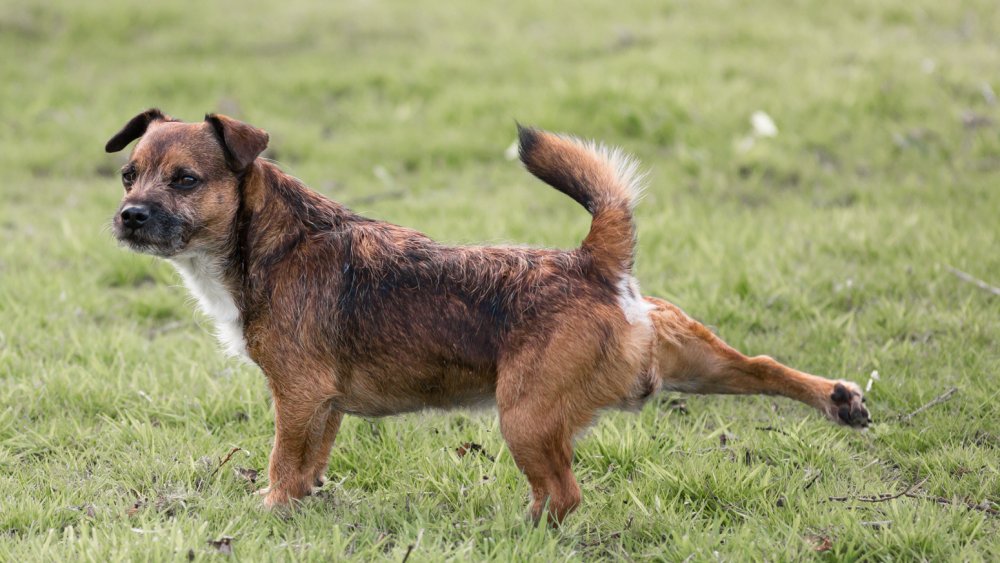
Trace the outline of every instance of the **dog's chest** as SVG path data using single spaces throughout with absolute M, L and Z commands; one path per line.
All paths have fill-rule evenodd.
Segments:
M 248 356 L 241 315 L 231 294 L 223 282 L 220 268 L 206 257 L 198 256 L 180 257 L 170 260 L 179 272 L 187 288 L 196 299 L 202 311 L 214 320 L 216 327 L 216 337 L 227 355 L 247 358 Z

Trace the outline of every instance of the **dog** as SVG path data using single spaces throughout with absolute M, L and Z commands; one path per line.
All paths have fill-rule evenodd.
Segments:
M 789 368 L 766 356 L 746 357 L 671 303 L 641 294 L 633 270 L 636 242 L 633 209 L 642 179 L 634 160 L 618 151 L 529 127 L 518 126 L 520 160 L 529 172 L 582 205 L 592 216 L 592 226 L 579 248 L 568 251 L 510 246 L 445 246 L 412 229 L 366 218 L 313 191 L 260 156 L 270 140 L 265 131 L 223 115 L 208 114 L 203 122 L 186 123 L 152 108 L 135 116 L 105 144 L 107 152 L 117 152 L 139 139 L 121 173 L 125 193 L 113 222 L 114 235 L 127 248 L 164 258 L 174 266 L 204 312 L 214 320 L 218 339 L 227 353 L 248 358 L 263 370 L 273 398 L 276 432 L 268 468 L 269 486 L 261 491 L 268 507 L 287 505 L 323 483 L 332 446 L 344 415 L 378 417 L 426 409 L 495 404 L 508 450 L 531 486 L 531 518 L 558 524 L 582 502 L 572 469 L 573 439 L 606 409 L 636 409 L 662 389 L 689 393 L 782 395 L 811 405 L 836 423 L 865 428 L 871 420 L 860 388 L 852 382 L 822 378 Z

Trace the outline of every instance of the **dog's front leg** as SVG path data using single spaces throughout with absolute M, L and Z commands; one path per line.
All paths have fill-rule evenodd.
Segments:
M 310 439 L 307 445 L 306 462 L 306 474 L 312 476 L 314 487 L 321 487 L 326 481 L 325 474 L 328 466 L 330 453 L 340 427 L 343 416 L 343 412 L 327 410 L 325 416 L 320 416 L 314 421 Z
M 656 334 L 656 361 L 663 388 L 685 392 L 703 394 L 764 394 L 785 396 L 813 406 L 835 422 L 856 427 L 866 427 L 871 421 L 860 387 L 854 383 L 842 380 L 832 380 L 802 372 L 781 364 L 768 356 L 747 357 L 729 346 L 705 327 L 685 314 L 677 307 L 661 299 L 646 297 L 654 307 L 650 314 Z
M 295 393 L 286 393 L 278 386 L 272 384 L 275 411 L 276 433 L 269 464 L 269 486 L 266 490 L 265 505 L 269 507 L 284 505 L 295 499 L 299 499 L 309 494 L 317 479 L 316 471 L 320 470 L 318 459 L 329 454 L 329 448 L 324 449 L 325 444 L 331 445 L 339 427 L 340 413 L 331 413 L 326 397 L 307 389 L 297 389 Z M 332 433 L 327 431 L 331 415 L 336 418 Z

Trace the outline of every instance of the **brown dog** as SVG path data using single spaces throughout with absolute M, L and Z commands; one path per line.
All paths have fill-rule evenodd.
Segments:
M 634 163 L 620 153 L 534 129 L 520 128 L 520 157 L 530 172 L 580 203 L 593 215 L 592 228 L 579 249 L 567 251 L 506 247 L 444 247 L 416 231 L 363 217 L 307 188 L 260 157 L 269 139 L 264 131 L 221 115 L 208 115 L 202 123 L 183 123 L 152 109 L 135 117 L 107 143 L 106 151 L 116 152 L 142 136 L 121 174 L 126 191 L 113 227 L 119 240 L 134 250 L 170 260 L 206 313 L 216 321 L 219 339 L 228 353 L 250 357 L 265 372 L 273 397 L 277 425 L 265 501 L 270 507 L 303 497 L 323 481 L 329 454 L 344 413 L 370 417 L 495 402 L 504 438 L 517 465 L 528 477 L 533 494 L 532 517 L 540 520 L 547 502 L 551 521 L 559 522 L 580 503 L 580 491 L 571 469 L 573 439 L 604 408 L 637 408 L 660 389 L 697 393 L 760 393 L 786 396 L 811 405 L 836 422 L 864 428 L 870 420 L 857 384 L 804 374 L 764 356 L 746 358 L 670 303 L 641 295 L 632 271 L 635 242 L 632 208 L 639 181 Z

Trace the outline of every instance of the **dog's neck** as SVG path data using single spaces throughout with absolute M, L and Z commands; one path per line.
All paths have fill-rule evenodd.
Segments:
M 240 203 L 233 228 L 226 261 L 225 276 L 241 311 L 261 311 L 260 302 L 267 299 L 273 288 L 267 287 L 268 280 L 273 280 L 272 270 L 312 236 L 320 232 L 330 233 L 340 230 L 359 217 L 343 206 L 306 187 L 301 181 L 281 171 L 276 165 L 258 158 L 242 179 L 240 187 Z M 333 244 L 328 238 L 326 244 Z
M 273 164 L 259 158 L 244 175 L 240 187 L 240 200 L 229 250 L 229 273 L 246 289 L 253 289 L 259 284 L 265 271 L 289 254 L 311 233 L 336 231 L 356 216 L 345 207 L 309 189 L 297 179 L 284 173 Z
M 356 216 L 345 207 L 309 189 L 296 179 L 283 173 L 274 164 L 258 159 L 240 181 L 240 201 L 229 240 L 222 247 L 182 253 L 170 259 L 201 308 L 216 323 L 216 335 L 223 349 L 232 356 L 249 357 L 245 328 L 252 320 L 250 312 L 268 310 L 260 305 L 272 289 L 266 286 L 270 271 L 291 253 L 310 235 L 319 231 L 336 231 Z

